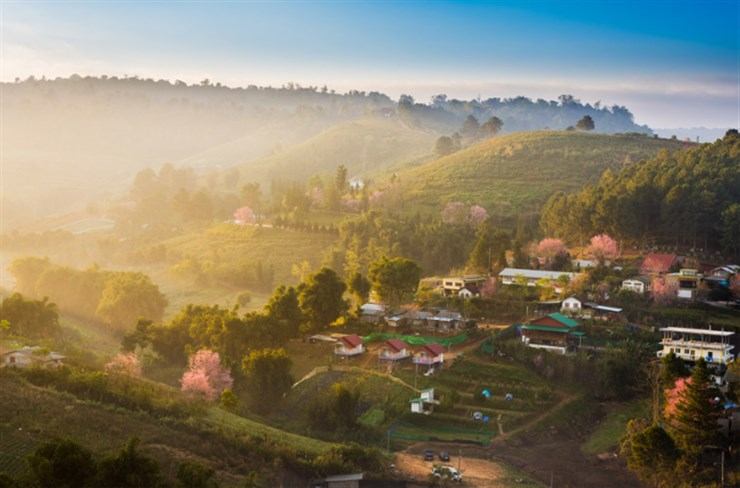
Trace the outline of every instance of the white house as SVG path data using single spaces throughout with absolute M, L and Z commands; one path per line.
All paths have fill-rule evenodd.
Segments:
M 427 365 L 431 367 L 437 365 L 441 365 L 444 361 L 444 348 L 441 344 L 429 344 L 425 345 L 418 351 L 414 354 L 413 361 L 416 364 Z
M 470 284 L 460 289 L 458 293 L 458 297 L 468 300 L 469 299 L 480 296 L 480 291 L 478 286 Z
M 66 357 L 56 352 L 49 352 L 38 346 L 31 347 L 27 346 L 21 349 L 7 352 L 0 356 L 2 366 L 6 367 L 27 368 L 31 367 L 54 368 L 61 366 Z
M 562 301 L 561 308 L 561 312 L 570 315 L 580 315 L 582 308 L 582 302 L 577 298 L 573 296 L 566 299 Z
M 412 413 L 431 414 L 434 405 L 441 403 L 435 399 L 434 392 L 434 387 L 420 391 L 420 397 L 410 400 L 410 408 Z
M 643 295 L 649 291 L 649 279 L 645 277 L 635 277 L 629 279 L 623 280 L 621 287 L 622 291 L 623 290 L 631 291 Z
M 365 352 L 362 338 L 354 334 L 341 337 L 336 344 L 334 349 L 334 353 L 339 356 L 348 357 L 359 355 Z
M 405 359 L 411 356 L 407 345 L 404 341 L 397 339 L 389 339 L 383 345 L 379 353 L 379 359 L 384 360 L 397 361 Z
M 657 352 L 657 356 L 661 358 L 672 352 L 676 356 L 686 361 L 695 361 L 702 357 L 709 363 L 722 364 L 726 365 L 734 360 L 732 337 L 735 333 L 730 331 L 676 327 L 660 328 L 663 335 L 661 342 L 662 350 Z
M 568 283 L 576 276 L 576 273 L 560 271 L 537 270 L 513 268 L 504 268 L 498 275 L 500 280 L 503 285 L 516 285 L 521 283 L 532 287 L 537 286 L 539 281 L 543 279 L 549 280 L 556 292 L 562 292 L 562 287 L 559 282 L 564 276 Z

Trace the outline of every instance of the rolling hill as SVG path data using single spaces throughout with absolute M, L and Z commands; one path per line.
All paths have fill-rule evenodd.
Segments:
M 397 164 L 415 160 L 430 153 L 438 134 L 429 131 L 411 127 L 395 117 L 375 116 L 338 124 L 303 142 L 270 156 L 243 165 L 244 180 L 268 181 L 272 179 L 295 180 L 304 180 L 318 174 L 332 174 L 341 163 L 348 168 L 350 176 L 372 174 Z
M 597 179 L 606 168 L 617 169 L 653 156 L 662 149 L 677 150 L 687 143 L 633 134 L 607 135 L 565 131 L 539 131 L 512 134 L 487 140 L 441 158 L 413 166 L 397 168 L 404 209 L 438 211 L 446 202 L 460 201 L 482 205 L 495 214 L 503 215 L 519 212 L 537 211 L 554 191 L 573 191 Z

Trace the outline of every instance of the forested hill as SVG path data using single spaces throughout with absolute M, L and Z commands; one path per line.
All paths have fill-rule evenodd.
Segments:
M 483 122 L 494 115 L 503 121 L 502 133 L 527 130 L 564 129 L 589 114 L 595 125 L 595 132 L 649 132 L 648 128 L 634 124 L 630 111 L 623 107 L 603 107 L 581 102 L 566 94 L 557 101 L 533 100 L 524 97 L 465 101 L 436 96 L 430 103 L 418 103 L 406 95 L 396 101 L 379 92 L 350 91 L 341 95 L 325 87 L 303 87 L 291 83 L 279 88 L 253 86 L 231 88 L 205 80 L 197 85 L 153 79 L 73 76 L 51 80 L 31 78 L 2 84 L 3 129 L 0 140 L 3 150 L 4 176 L 4 221 L 9 228 L 52 214 L 74 211 L 121 194 L 139 170 L 148 167 L 158 168 L 167 163 L 186 165 L 208 171 L 240 165 L 246 168 L 255 160 L 277 165 L 277 172 L 269 170 L 270 176 L 296 167 L 292 161 L 305 149 L 308 170 L 320 172 L 350 153 L 351 157 L 343 163 L 361 171 L 382 168 L 426 154 L 426 134 L 438 136 L 458 131 L 470 115 Z M 332 152 L 340 130 L 306 146 L 299 146 L 320 134 L 358 121 L 351 135 Z M 388 124 L 363 122 L 375 118 Z
M 696 146 L 677 152 L 662 151 L 650 160 L 626 167 L 617 172 L 608 171 L 594 184 L 572 194 L 558 193 L 547 202 L 542 213 L 542 226 L 548 235 L 560 236 L 571 241 L 602 232 L 644 244 L 666 244 L 714 250 L 721 249 L 729 255 L 740 256 L 740 138 L 736 130 L 730 132 L 715 143 Z
M 450 99 L 444 94 L 433 97 L 431 105 L 418 103 L 410 96 L 402 96 L 399 101 L 398 112 L 403 119 L 419 126 L 432 127 L 442 131 L 457 130 L 467 116 L 472 115 L 481 123 L 494 116 L 503 121 L 502 133 L 507 133 L 523 131 L 534 131 L 546 129 L 559 130 L 574 126 L 583 116 L 590 116 L 595 124 L 595 131 L 599 133 L 634 133 L 653 134 L 649 126 L 636 124 L 632 113 L 624 106 L 602 106 L 598 101 L 594 104 L 584 103 L 570 95 L 561 95 L 557 101 L 540 99 L 535 100 L 522 96 L 507 99 L 497 98 L 469 101 Z
M 386 189 L 388 205 L 402 205 L 406 209 L 437 212 L 445 203 L 456 201 L 483 206 L 495 215 L 511 215 L 522 212 L 538 212 L 544 202 L 556 191 L 576 191 L 586 184 L 595 182 L 607 167 L 615 170 L 654 156 L 662 149 L 676 150 L 686 144 L 681 142 L 655 138 L 643 135 L 608 135 L 571 131 L 542 131 L 511 134 L 489 139 L 433 161 L 396 171 Z

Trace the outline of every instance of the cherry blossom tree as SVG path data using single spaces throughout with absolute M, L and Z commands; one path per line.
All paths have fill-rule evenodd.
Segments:
M 471 205 L 469 212 L 469 222 L 475 227 L 477 227 L 488 219 L 488 214 L 487 210 L 483 207 L 478 205 Z
M 441 215 L 443 222 L 447 224 L 461 224 L 465 222 L 468 215 L 468 211 L 462 202 L 448 202 L 442 210 Z
M 110 360 L 105 366 L 106 371 L 113 374 L 120 374 L 135 377 L 141 377 L 142 373 L 142 368 L 138 357 L 133 353 L 119 353 Z
M 207 349 L 201 349 L 189 358 L 189 368 L 183 375 L 180 381 L 182 391 L 191 393 L 202 396 L 209 401 L 216 399 L 226 389 L 232 386 L 233 380 L 229 371 L 220 365 L 220 357 L 218 353 Z
M 484 282 L 480 289 L 480 293 L 483 298 L 490 298 L 494 296 L 497 290 L 497 282 L 496 278 L 490 278 Z
M 669 388 L 665 390 L 665 396 L 666 404 L 664 408 L 664 413 L 666 418 L 669 418 L 673 416 L 677 413 L 677 407 L 683 395 L 683 393 L 691 382 L 693 380 L 690 378 L 678 378 L 675 383 L 673 388 Z
M 652 280 L 651 287 L 651 291 L 654 301 L 659 304 L 669 304 L 676 300 L 677 296 L 678 287 L 677 283 L 668 281 L 664 278 L 656 278 Z
M 600 234 L 592 237 L 589 245 L 586 250 L 587 254 L 600 262 L 604 262 L 606 260 L 614 260 L 619 254 L 618 242 L 606 234 Z
M 561 239 L 555 238 L 543 238 L 537 245 L 535 251 L 538 258 L 543 258 L 548 261 L 552 259 L 556 256 L 567 252 L 567 248 Z
M 235 223 L 240 225 L 253 224 L 256 222 L 256 216 L 252 209 L 248 206 L 244 206 L 237 209 L 233 214 Z

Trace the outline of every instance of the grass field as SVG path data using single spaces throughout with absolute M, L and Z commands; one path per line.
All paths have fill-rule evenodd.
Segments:
M 269 425 L 230 413 L 217 407 L 210 408 L 206 416 L 203 420 L 205 423 L 233 433 L 237 435 L 258 436 L 263 436 L 277 443 L 287 445 L 304 452 L 316 454 L 322 453 L 331 448 L 333 444 L 316 439 L 295 434 L 269 426 Z
M 27 384 L 14 375 L 0 371 L 0 434 L 0 471 L 15 476 L 23 475 L 29 469 L 24 459 L 41 444 L 55 437 L 70 438 L 84 445 L 101 455 L 118 451 L 132 436 L 141 439 L 143 451 L 159 460 L 165 472 L 172 472 L 181 460 L 193 459 L 211 466 L 219 472 L 218 477 L 234 486 L 241 475 L 247 473 L 248 461 L 238 449 L 215 438 L 205 441 L 198 431 L 173 421 L 169 422 L 154 418 L 144 413 L 80 400 L 71 395 Z
M 405 207 L 416 209 L 423 208 L 437 212 L 447 201 L 460 201 L 482 205 L 492 212 L 498 214 L 514 210 L 537 210 L 554 191 L 574 191 L 597 179 L 606 168 L 615 169 L 655 155 L 661 149 L 678 150 L 684 143 L 635 135 L 609 135 L 559 131 L 541 131 L 539 132 L 516 133 L 487 140 L 436 160 L 397 171 L 403 190 Z
M 647 416 L 649 412 L 649 401 L 645 399 L 639 399 L 627 403 L 615 405 L 609 409 L 606 416 L 583 444 L 581 448 L 584 453 L 593 455 L 612 450 L 618 446 L 619 441 L 624 434 L 628 421 L 635 418 Z
M 437 136 L 431 132 L 410 127 L 397 119 L 388 119 L 377 117 L 370 117 L 336 125 L 300 144 L 290 147 L 271 156 L 249 163 L 243 167 L 251 180 L 260 179 L 267 181 L 273 179 L 304 180 L 316 175 L 332 175 L 340 164 L 348 168 L 350 177 L 370 174 L 398 163 L 414 159 L 431 153 Z

